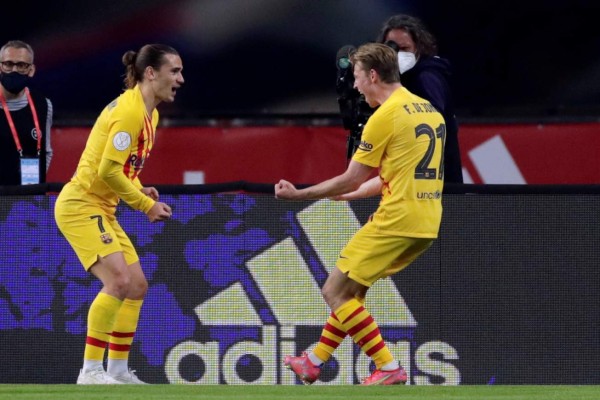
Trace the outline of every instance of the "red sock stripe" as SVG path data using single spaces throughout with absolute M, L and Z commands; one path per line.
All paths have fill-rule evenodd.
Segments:
M 370 357 L 378 351 L 385 347 L 385 344 L 383 340 L 381 340 L 381 341 L 371 348 L 366 352 L 366 355 Z
M 136 332 L 119 332 L 113 331 L 111 335 L 112 336 L 117 338 L 121 338 L 134 337 L 135 333 Z
M 371 315 L 367 315 L 369 316 L 363 320 L 347 331 L 352 336 L 359 332 L 370 324 L 374 321 Z
M 107 342 L 88 336 L 86 338 L 86 344 L 89 345 L 96 346 L 94 347 L 106 348 Z
M 326 337 L 322 336 L 321 335 L 319 342 L 331 347 L 335 349 L 339 346 L 341 342 L 337 342 Z
M 340 337 L 341 339 L 345 338 L 346 334 L 347 333 L 327 323 L 323 329 L 331 333 L 336 336 Z
M 114 351 L 125 352 L 129 352 L 131 347 L 130 345 L 109 343 L 109 349 Z
M 330 317 L 332 317 L 334 319 L 339 322 L 339 320 L 335 314 L 335 313 L 332 312 L 330 315 Z
M 357 344 L 361 347 L 366 344 L 380 334 L 380 332 L 378 328 L 376 328 L 361 339 Z
M 355 316 L 364 310 L 364 307 L 361 306 L 355 310 L 352 314 L 345 319 L 342 323 L 343 324 L 347 323 L 350 320 Z

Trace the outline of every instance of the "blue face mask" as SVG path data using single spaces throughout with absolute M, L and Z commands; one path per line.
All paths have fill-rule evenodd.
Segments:
M 0 84 L 9 92 L 13 94 L 17 94 L 21 92 L 28 84 L 31 78 L 27 75 L 14 71 L 13 72 L 0 74 Z

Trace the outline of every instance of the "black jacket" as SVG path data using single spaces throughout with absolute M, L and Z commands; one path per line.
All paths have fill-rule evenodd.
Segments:
M 46 182 L 46 144 L 45 137 L 42 137 L 41 144 L 41 155 L 37 155 L 37 135 L 31 109 L 29 105 L 19 110 L 9 112 L 12 118 L 23 150 L 23 156 L 29 158 L 39 158 L 40 162 L 40 183 Z M 0 108 L 0 185 L 21 185 L 20 158 L 12 133 L 4 111 Z M 42 95 L 31 90 L 31 94 L 37 113 L 39 124 L 43 134 L 45 135 L 47 119 L 48 107 L 46 98 Z

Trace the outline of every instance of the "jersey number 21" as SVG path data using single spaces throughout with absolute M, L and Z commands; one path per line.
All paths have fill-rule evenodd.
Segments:
M 443 180 L 444 173 L 443 166 L 443 161 L 444 159 L 443 152 L 446 136 L 446 128 L 445 124 L 440 124 L 435 130 L 430 126 L 426 124 L 420 124 L 415 129 L 416 137 L 423 135 L 427 135 L 429 139 L 429 145 L 423 157 L 415 168 L 414 179 L 438 179 Z M 431 166 L 431 162 L 434 154 L 438 138 L 442 147 L 442 152 L 439 164 L 436 170 L 435 166 Z

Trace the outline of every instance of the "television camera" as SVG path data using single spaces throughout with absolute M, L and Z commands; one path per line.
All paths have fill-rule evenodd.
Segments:
M 365 100 L 364 96 L 359 93 L 354 87 L 354 78 L 352 65 L 350 61 L 351 54 L 356 50 L 354 46 L 346 45 L 339 50 L 336 57 L 337 76 L 336 89 L 338 96 L 338 101 L 344 129 L 349 131 L 349 135 L 347 141 L 347 160 L 351 158 L 360 143 L 363 129 L 367 121 L 374 111 Z

